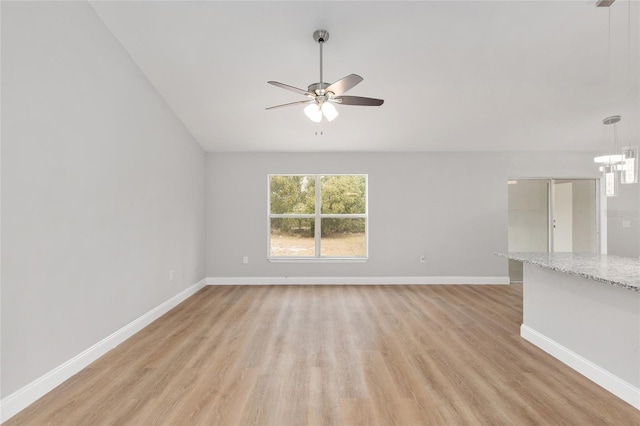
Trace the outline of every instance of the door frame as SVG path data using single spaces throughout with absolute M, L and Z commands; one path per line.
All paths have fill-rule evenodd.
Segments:
M 595 223 L 596 247 L 595 249 L 597 254 L 601 253 L 606 254 L 607 250 L 606 220 L 607 220 L 605 212 L 606 208 L 606 199 L 601 192 L 601 178 L 587 177 L 527 177 L 521 178 L 513 177 L 509 177 L 508 180 L 538 180 L 547 182 L 547 195 L 548 199 L 547 208 L 548 220 L 547 233 L 547 252 L 552 253 L 554 248 L 553 243 L 553 223 L 554 218 L 553 213 L 554 185 L 554 181 L 575 180 L 587 180 L 595 182 Z

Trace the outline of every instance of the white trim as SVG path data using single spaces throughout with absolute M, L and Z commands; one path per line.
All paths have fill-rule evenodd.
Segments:
M 79 354 L 8 396 L 0 400 L 0 422 L 5 422 L 44 395 L 130 337 L 151 323 L 205 286 L 206 278 L 184 290 L 136 319 Z
M 613 394 L 636 408 L 640 411 L 640 389 L 613 374 L 556 342 L 527 326 L 523 324 L 521 326 L 521 337 L 543 350 Z
M 492 285 L 510 285 L 509 276 L 489 277 L 453 276 L 419 276 L 415 277 L 407 276 L 393 277 L 379 276 L 377 277 L 208 277 L 205 282 L 209 285 L 431 285 L 444 284 L 448 285 L 459 284 Z

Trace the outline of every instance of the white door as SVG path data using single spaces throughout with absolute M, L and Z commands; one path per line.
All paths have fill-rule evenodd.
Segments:
M 573 252 L 573 182 L 553 181 L 552 223 L 553 229 L 553 252 Z

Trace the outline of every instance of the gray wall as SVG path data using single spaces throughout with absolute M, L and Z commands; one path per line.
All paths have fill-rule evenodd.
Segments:
M 447 153 L 208 153 L 207 161 L 207 275 L 212 277 L 355 276 L 507 276 L 507 262 L 492 255 L 493 251 L 504 251 L 507 247 L 507 178 L 512 177 L 598 177 L 599 173 L 592 163 L 592 155 L 583 153 Z M 369 207 L 370 211 L 369 262 L 354 264 L 298 264 L 268 263 L 267 258 L 267 226 L 266 215 L 267 177 L 268 173 L 367 173 L 369 177 Z M 609 239 L 614 248 L 628 243 L 638 245 L 637 231 L 633 236 L 624 235 Z M 427 263 L 418 263 L 421 254 L 426 255 Z M 249 264 L 242 264 L 242 256 L 249 256 Z
M 86 2 L 14 3 L 2 2 L 2 291 L 1 306 L 2 398 L 8 395 L 81 352 L 204 277 L 204 215 L 205 154 Z M 175 270 L 175 280 L 168 280 L 168 270 Z
M 637 391 L 631 390 L 631 385 L 637 389 L 640 385 L 640 364 L 638 360 L 638 348 L 640 344 L 640 293 L 607 285 L 577 276 L 563 273 L 529 264 L 524 264 L 524 300 L 523 313 L 524 337 L 531 341 L 602 386 L 638 407 Z M 613 380 L 610 375 L 614 376 L 619 380 Z M 555 345 L 562 345 L 562 350 Z M 629 385 L 623 386 L 624 381 Z
M 207 276 L 225 277 L 234 276 L 485 276 L 507 275 L 502 266 L 503 261 L 491 254 L 506 248 L 507 213 L 506 204 L 506 179 L 498 158 L 490 154 L 342 153 L 289 154 L 279 153 L 215 153 L 207 156 Z M 267 261 L 267 177 L 268 173 L 365 173 L 369 175 L 369 261 L 365 263 L 331 264 L 295 264 L 271 263 Z M 242 256 L 249 256 L 249 264 L 242 265 Z M 426 255 L 426 264 L 418 262 L 421 255 Z

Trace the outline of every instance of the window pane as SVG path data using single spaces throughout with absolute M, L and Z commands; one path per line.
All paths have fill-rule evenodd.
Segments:
M 341 175 L 339 176 L 323 176 L 321 180 L 321 212 L 324 214 L 366 214 L 366 176 L 362 175 Z
M 315 214 L 315 178 L 312 176 L 270 176 L 270 213 L 275 214 Z
M 321 220 L 321 256 L 344 257 L 366 257 L 366 251 L 365 218 L 359 218 L 340 219 L 334 218 L 325 218 Z
M 270 256 L 275 257 L 280 256 L 285 257 L 308 256 L 315 256 L 314 223 L 314 219 L 300 219 L 278 218 L 271 218 L 270 241 Z

